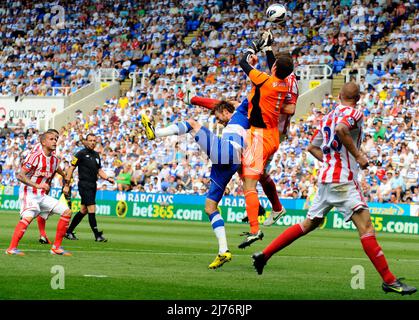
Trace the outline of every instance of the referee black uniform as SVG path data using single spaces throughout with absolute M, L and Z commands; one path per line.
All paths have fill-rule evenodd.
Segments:
M 98 175 L 98 171 L 102 168 L 100 156 L 96 151 L 85 148 L 77 152 L 74 156 L 71 165 L 78 167 L 78 176 L 79 174 L 78 188 L 81 199 L 81 204 L 86 206 L 95 205 L 96 203 L 95 199 L 96 197 Z
M 94 134 L 88 134 L 84 142 L 85 147 L 76 153 L 73 157 L 70 168 L 67 173 L 66 183 L 70 183 L 75 168 L 78 167 L 78 173 L 79 177 L 78 186 L 79 192 L 81 199 L 81 209 L 74 217 L 68 229 L 65 238 L 72 240 L 77 240 L 77 238 L 74 234 L 74 230 L 88 212 L 89 219 L 89 223 L 94 234 L 96 241 L 104 242 L 107 241 L 103 236 L 103 232 L 98 230 L 95 214 L 95 210 L 97 185 L 98 176 L 113 183 L 113 179 L 107 177 L 107 175 L 103 172 L 99 153 L 94 150 L 96 143 L 96 138 Z

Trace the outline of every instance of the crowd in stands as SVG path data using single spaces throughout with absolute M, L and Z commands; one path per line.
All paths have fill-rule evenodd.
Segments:
M 78 110 L 73 121 L 61 130 L 57 153 L 62 159 L 62 166 L 67 168 L 73 155 L 82 145 L 81 138 L 91 131 L 98 136 L 97 150 L 101 153 L 103 169 L 118 181 L 115 185 L 99 180 L 99 189 L 135 192 L 156 192 L 205 194 L 209 185 L 210 162 L 199 150 L 190 135 L 147 141 L 140 123 L 140 115 L 145 112 L 159 129 L 178 120 L 194 118 L 216 132 L 222 130 L 208 110 L 185 105 L 181 98 L 187 84 L 195 87 L 198 95 L 221 99 L 243 99 L 251 86 L 237 64 L 240 54 L 264 23 L 262 17 L 267 2 L 211 1 L 191 1 L 186 5 L 178 1 L 151 2 L 142 6 L 130 1 L 75 2 L 70 11 L 70 31 L 56 31 L 62 38 L 41 32 L 46 26 L 41 25 L 39 31 L 22 35 L 28 41 L 28 35 L 46 38 L 33 44 L 35 52 L 41 55 L 41 60 L 25 60 L 26 45 L 16 48 L 8 34 L 21 26 L 18 19 L 0 11 L 0 21 L 14 21 L 16 26 L 0 29 L 0 47 L 17 49 L 19 54 L 3 61 L 5 49 L 0 56 L 0 95 L 25 91 L 31 83 L 44 80 L 40 61 L 71 63 L 77 71 L 85 70 L 81 76 L 87 83 L 90 72 L 99 66 L 118 68 L 122 79 L 138 67 L 143 67 L 145 79 L 119 98 L 112 98 L 87 115 Z M 288 5 L 293 17 L 286 20 L 286 25 L 275 31 L 275 51 L 288 48 L 295 57 L 296 64 L 329 63 L 334 68 L 339 58 L 369 70 L 360 83 L 362 95 L 359 105 L 365 116 L 365 135 L 361 148 L 371 160 L 369 168 L 361 172 L 359 179 L 369 201 L 402 203 L 419 202 L 419 153 L 418 124 L 419 118 L 417 68 L 418 54 L 418 15 L 411 3 L 392 2 L 389 8 L 386 1 L 349 1 L 291 1 Z M 310 198 L 315 193 L 319 163 L 305 150 L 320 118 L 338 104 L 338 98 L 326 95 L 321 105 L 312 105 L 312 113 L 305 119 L 293 118 L 288 135 L 270 165 L 270 173 L 277 186 L 281 198 Z M 38 140 L 35 122 L 29 126 L 9 118 L 0 132 L 0 183 L 7 186 L 18 185 L 15 175 L 21 160 Z M 390 31 L 389 40 L 381 54 L 369 51 L 370 44 L 380 39 Z M 227 194 L 242 195 L 242 184 L 236 175 L 228 186 Z M 29 10 L 15 9 L 29 17 L 30 29 L 35 27 L 40 18 Z M 198 29 L 198 34 L 189 46 L 178 40 L 188 33 Z M 406 10 L 415 11 L 413 24 L 406 23 Z M 71 83 L 74 73 L 61 78 L 60 86 Z M 3 74 L 14 68 L 24 72 L 18 77 Z M 368 54 L 362 63 L 355 60 L 364 49 Z M 53 186 L 59 187 L 61 183 L 58 175 L 53 181 Z M 266 68 L 266 63 L 262 57 L 258 68 Z M 44 5 L 39 4 L 37 10 L 42 11 Z M 41 50 L 48 42 L 48 51 Z M 53 43 L 60 49 L 56 54 Z M 164 23 L 158 22 L 156 17 L 161 17 Z M 34 72 L 32 79 L 28 72 Z
M 237 57 L 263 27 L 273 27 L 277 49 L 290 51 L 295 56 L 297 65 L 318 64 L 327 64 L 337 73 L 348 63 L 352 63 L 358 56 L 397 24 L 404 21 L 413 3 L 378 1 L 343 0 L 339 1 L 292 1 L 288 3 L 289 15 L 284 25 L 265 24 L 264 12 L 269 2 L 260 0 L 238 1 L 207 0 L 203 1 L 151 1 L 146 3 L 130 0 L 115 2 L 110 0 L 102 1 L 77 1 L 60 5 L 60 1 L 38 3 L 22 0 L 7 1 L 0 9 L 0 96 L 21 96 L 25 95 L 48 96 L 68 95 L 92 81 L 100 68 L 115 68 L 121 81 L 131 73 L 145 66 L 144 72 L 154 80 L 163 74 L 178 78 L 194 78 L 194 82 L 217 80 L 227 77 L 238 78 Z M 190 45 L 183 41 L 186 35 L 195 30 L 200 30 Z

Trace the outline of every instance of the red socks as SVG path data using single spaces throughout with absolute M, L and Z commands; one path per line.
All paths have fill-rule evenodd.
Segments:
M 273 211 L 280 212 L 282 209 L 282 205 L 279 199 L 275 184 L 273 180 L 269 176 L 265 178 L 261 178 L 259 181 L 261 184 L 265 194 L 268 198 L 271 203 Z
M 47 237 L 46 234 L 45 228 L 46 224 L 46 220 L 42 218 L 42 217 L 38 215 L 37 219 L 39 231 L 40 232 L 40 236 L 45 237 Z
M 57 227 L 56 236 L 54 244 L 55 248 L 59 248 L 61 246 L 63 238 L 68 228 L 70 219 L 72 217 L 68 216 L 61 216 L 58 222 Z
M 259 230 L 258 214 L 259 208 L 260 203 L 259 202 L 258 195 L 256 190 L 250 190 L 244 192 L 245 199 L 246 203 L 246 210 L 250 227 L 250 232 L 254 234 L 258 232 Z
M 26 220 L 25 219 L 21 219 L 17 225 L 13 234 L 11 242 L 8 249 L 10 250 L 16 248 L 17 248 L 19 242 L 23 236 L 26 231 L 27 228 L 30 223 Z
M 385 257 L 380 246 L 379 245 L 374 234 L 367 233 L 361 237 L 361 242 L 364 250 L 367 255 L 370 259 L 377 271 L 381 276 L 384 282 L 388 284 L 392 284 L 396 281 L 396 277 L 390 271 Z M 304 234 L 303 228 L 299 223 L 288 228 L 268 245 L 263 251 L 266 261 L 274 254 L 290 244 Z
M 190 101 L 191 104 L 199 106 L 204 107 L 211 110 L 215 107 L 215 105 L 222 101 L 221 100 L 215 99 L 205 98 L 197 96 L 194 96 Z
M 374 234 L 368 233 L 360 238 L 364 250 L 367 255 L 382 278 L 385 283 L 390 284 L 394 283 L 396 280 L 396 278 L 390 271 L 385 257 L 380 246 L 379 245 Z
M 288 228 L 268 245 L 263 251 L 266 260 L 267 260 L 275 253 L 279 251 L 290 244 L 297 239 L 303 235 L 304 235 L 304 231 L 302 226 L 300 224 L 296 224 Z

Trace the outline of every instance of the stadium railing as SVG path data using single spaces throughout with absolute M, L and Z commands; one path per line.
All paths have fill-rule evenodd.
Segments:
M 344 68 L 341 72 L 341 74 L 345 76 L 345 82 L 349 82 L 351 79 L 351 77 L 355 77 L 356 82 L 358 83 L 361 81 L 361 77 L 366 75 L 367 71 L 367 69 L 365 68 L 354 68 L 348 69 L 350 68 Z
M 333 74 L 333 70 L 329 65 L 325 64 L 310 64 L 306 65 L 302 65 L 297 67 L 295 71 L 295 74 L 303 80 L 305 79 L 308 80 L 326 79 L 329 78 Z
M 129 78 L 132 79 L 132 88 L 134 88 L 138 85 L 137 84 L 138 79 L 140 79 L 140 83 L 141 87 L 144 87 L 145 75 L 145 74 L 142 70 L 138 70 L 133 72 L 132 71 L 129 75 Z
M 96 71 L 95 78 L 95 82 L 113 82 L 118 81 L 119 75 L 119 73 L 117 69 L 113 68 L 101 68 L 97 70 Z

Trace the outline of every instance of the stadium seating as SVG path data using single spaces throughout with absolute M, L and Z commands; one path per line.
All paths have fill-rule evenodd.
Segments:
M 214 98 L 243 99 L 250 88 L 249 82 L 237 66 L 239 57 L 263 23 L 264 1 L 252 1 L 244 8 L 241 3 L 207 0 L 203 1 L 184 1 L 178 9 L 173 2 L 149 2 L 140 9 L 130 1 L 103 1 L 92 6 L 82 6 L 78 3 L 66 8 L 66 28 L 40 36 L 36 30 L 46 28 L 39 23 L 50 9 L 48 4 L 25 4 L 15 8 L 13 0 L 5 5 L 10 14 L 0 16 L 3 27 L 0 34 L 0 95 L 51 95 L 51 88 L 68 87 L 73 91 L 89 83 L 89 73 L 102 66 L 119 68 L 121 81 L 135 70 L 141 69 L 149 80 L 135 87 L 119 99 L 111 99 L 90 114 L 75 114 L 74 120 L 62 129 L 57 153 L 63 158 L 63 166 L 68 166 L 74 148 L 80 147 L 79 136 L 92 131 L 100 137 L 99 149 L 104 156 L 103 165 L 108 175 L 116 177 L 127 166 L 132 175 L 132 191 L 204 194 L 208 186 L 209 161 L 199 151 L 190 136 L 183 139 L 169 138 L 149 142 L 144 139 L 140 123 L 140 113 L 148 113 L 158 128 L 191 116 L 214 130 L 220 130 L 209 112 L 185 106 L 178 98 L 188 82 L 196 87 L 197 94 Z M 369 169 L 361 173 L 360 180 L 370 201 L 419 202 L 418 177 L 419 172 L 417 71 L 418 51 L 418 8 L 408 3 L 394 4 L 390 7 L 363 4 L 359 1 L 334 1 L 329 11 L 322 1 L 303 2 L 291 0 L 292 16 L 287 19 L 285 26 L 275 27 L 275 50 L 288 50 L 295 56 L 297 64 L 329 63 L 336 74 L 362 56 L 364 66 L 371 69 L 375 76 L 366 75 L 361 81 L 362 96 L 360 106 L 364 111 L 366 136 L 362 147 L 372 161 Z M 291 124 L 289 136 L 282 144 L 271 164 L 272 174 L 282 198 L 309 198 L 313 191 L 319 164 L 304 151 L 321 115 L 331 110 L 337 101 L 337 97 L 328 97 L 321 106 L 317 106 L 306 120 L 296 119 Z M 15 174 L 21 160 L 37 140 L 38 131 L 23 126 L 14 119 L 6 119 L 7 126 L 0 128 L 0 184 L 18 185 Z M 229 185 L 227 194 L 242 195 L 241 184 L 236 176 Z M 382 44 L 382 60 L 367 49 L 374 43 Z M 28 17 L 22 29 L 13 29 L 18 17 Z M 197 35 L 188 46 L 182 41 L 194 30 Z M 99 188 L 109 190 L 117 187 L 100 180 Z M 350 54 L 349 41 L 353 41 L 356 56 Z M 266 61 L 261 57 L 259 67 L 266 68 Z M 38 13 L 31 21 L 31 9 Z M 58 176 L 52 185 L 61 185 Z M 25 145 L 20 138 L 23 133 Z M 385 37 L 389 42 L 380 41 Z

